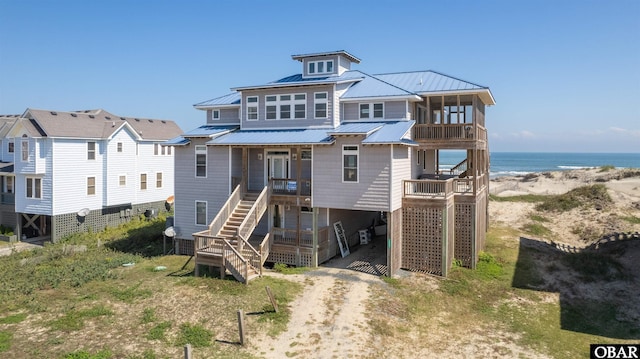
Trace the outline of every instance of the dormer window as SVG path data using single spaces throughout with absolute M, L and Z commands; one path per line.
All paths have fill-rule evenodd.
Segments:
M 334 71 L 334 60 L 324 60 L 322 61 L 312 61 L 308 62 L 308 74 L 311 75 L 332 74 Z
M 384 107 L 383 103 L 366 103 L 364 104 L 360 104 L 359 109 L 359 119 L 384 118 Z

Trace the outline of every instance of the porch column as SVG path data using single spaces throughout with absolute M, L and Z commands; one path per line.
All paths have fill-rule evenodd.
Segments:
M 312 238 L 312 267 L 318 267 L 318 216 L 319 208 L 312 208 L 312 233 L 313 231 Z
M 248 192 L 248 148 L 246 147 L 242 147 L 242 172 L 241 185 L 242 183 L 244 188 L 241 188 L 242 192 Z

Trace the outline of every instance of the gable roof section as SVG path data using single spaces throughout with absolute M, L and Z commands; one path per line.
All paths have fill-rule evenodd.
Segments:
M 417 145 L 417 143 L 405 137 L 415 123 L 415 121 L 398 121 L 394 122 L 384 123 L 384 126 L 370 135 L 361 142 L 364 144 L 401 144 L 411 146 Z
M 124 126 L 130 127 L 142 140 L 165 140 L 177 136 L 182 132 L 174 121 L 163 120 L 141 119 L 120 117 L 103 110 L 95 110 L 72 112 L 64 112 L 34 109 L 27 109 L 21 122 L 25 129 L 34 136 L 61 138 L 74 138 L 107 139 Z
M 390 98 L 407 99 L 417 101 L 423 100 L 419 96 L 412 92 L 390 83 L 356 70 L 351 72 L 356 72 L 362 74 L 363 79 L 357 83 L 353 85 L 341 96 L 341 100 L 349 100 L 360 101 L 369 98 Z
M 239 107 L 241 102 L 241 97 L 239 92 L 234 92 L 229 94 L 195 104 L 193 105 L 195 108 L 202 109 L 218 107 Z
M 478 93 L 486 105 L 494 105 L 495 101 L 488 87 L 462 80 L 457 78 L 433 71 L 421 71 L 381 74 L 371 75 L 377 78 L 388 83 L 399 87 L 418 95 L 432 95 L 440 93 Z

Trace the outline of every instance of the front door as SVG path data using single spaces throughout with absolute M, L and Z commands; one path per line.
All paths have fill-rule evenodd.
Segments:
M 289 172 L 289 153 L 286 151 L 269 151 L 267 154 L 267 181 L 271 178 L 284 179 L 288 178 Z
M 266 178 L 267 184 L 269 179 L 281 179 L 278 181 L 274 181 L 274 189 L 279 190 L 284 190 L 288 181 L 284 180 L 289 177 L 289 151 L 268 151 L 266 156 L 267 162 Z M 271 205 L 270 227 L 284 228 L 284 208 L 280 205 Z

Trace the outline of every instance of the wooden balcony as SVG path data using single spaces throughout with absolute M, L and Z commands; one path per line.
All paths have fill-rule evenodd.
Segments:
M 301 206 L 310 206 L 311 188 L 311 179 L 300 179 L 298 180 L 290 178 L 272 178 L 269 180 L 270 196 L 270 204 L 275 204 Z
M 476 196 L 480 193 L 486 190 L 487 182 L 487 175 L 483 174 L 475 178 L 471 177 L 462 178 L 447 176 L 441 176 L 441 179 L 429 179 L 407 180 L 403 181 L 403 197 L 406 201 L 421 202 L 427 201 L 438 202 L 447 200 L 454 196 Z
M 485 149 L 487 145 L 487 133 L 486 128 L 469 123 L 464 123 L 460 124 L 416 124 L 413 128 L 413 139 L 421 144 L 422 147 L 437 149 Z

